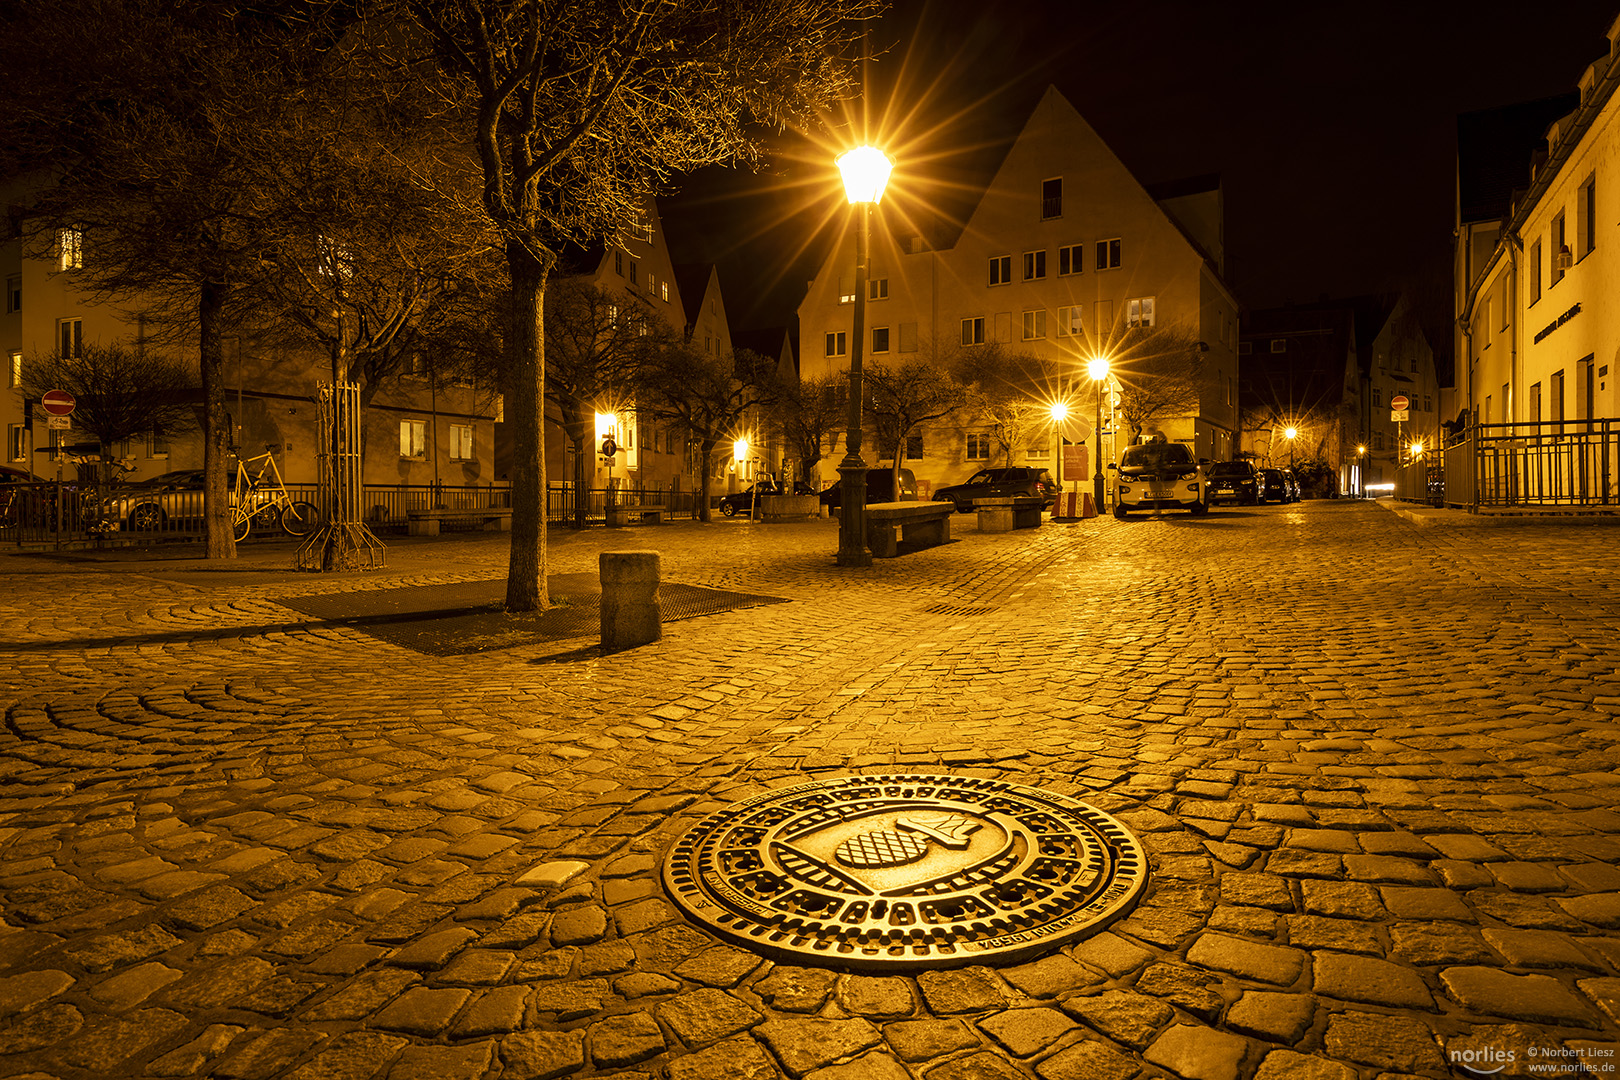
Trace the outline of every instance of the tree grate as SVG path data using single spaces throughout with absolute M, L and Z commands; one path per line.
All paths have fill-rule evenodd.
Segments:
M 941 602 L 925 606 L 919 610 L 924 613 L 958 616 L 973 616 L 989 614 L 997 610 L 995 605 L 953 604 Z

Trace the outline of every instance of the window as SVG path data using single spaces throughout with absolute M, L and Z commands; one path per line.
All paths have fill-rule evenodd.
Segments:
M 646 285 L 647 290 L 650 297 L 656 299 L 657 295 L 657 283 L 654 273 L 648 272 L 646 276 L 647 280 Z
M 623 277 L 625 272 L 624 267 L 623 251 L 615 250 L 613 254 L 614 267 L 615 273 L 619 276 Z
M 873 327 L 872 332 L 872 350 L 874 354 L 890 352 L 890 327 Z
M 1273 339 L 1270 343 L 1270 352 L 1274 354 L 1282 353 L 1286 352 L 1286 339 Z
M 830 333 L 825 334 L 825 355 L 829 357 L 846 355 L 847 351 L 846 344 L 846 334 L 842 332 Z
M 405 458 L 425 458 L 426 434 L 427 425 L 425 421 L 400 421 L 400 457 Z
M 7 453 L 9 461 L 22 462 L 28 460 L 28 430 L 26 426 L 19 424 L 8 425 Z
M 663 302 L 668 303 L 670 299 L 670 291 L 668 281 L 663 281 L 660 287 L 660 297 Z
M 919 435 L 907 435 L 905 456 L 907 460 L 921 460 L 924 455 L 923 437 Z
M 1565 275 L 1572 260 L 1570 249 L 1567 243 L 1564 212 L 1560 211 L 1553 219 L 1551 229 L 1550 249 L 1554 254 L 1550 285 L 1556 285 Z
M 1579 191 L 1577 205 L 1577 238 L 1578 248 L 1577 257 L 1582 258 L 1595 249 L 1597 232 L 1596 223 L 1595 176 L 1588 178 Z
M 169 455 L 170 449 L 167 434 L 161 427 L 149 434 L 148 439 L 148 457 L 155 459 L 166 459 Z
M 1540 299 L 1542 292 L 1542 247 L 1540 239 L 1532 243 L 1530 250 L 1528 273 L 1530 280 L 1531 292 L 1530 305 L 1533 306 Z
M 1373 387 L 1371 391 L 1372 406 L 1376 409 L 1382 407 L 1382 390 L 1378 387 Z
M 1492 422 L 1492 396 L 1487 394 L 1485 402 L 1482 419 L 1482 422 L 1487 423 Z
M 64 319 L 58 321 L 58 356 L 64 359 L 82 357 L 82 319 Z
M 1128 324 L 1133 327 L 1151 327 L 1155 325 L 1155 297 L 1141 297 L 1127 300 Z
M 962 320 L 961 339 L 961 345 L 979 345 L 985 343 L 985 320 L 981 317 Z
M 474 459 L 473 434 L 473 426 L 469 424 L 450 424 L 449 429 L 449 458 L 453 461 L 468 461 Z
M 1500 282 L 1500 301 L 1497 306 L 1501 313 L 1500 330 L 1507 330 L 1509 325 L 1509 291 L 1511 280 L 1509 276 L 1503 275 Z
M 1373 448 L 1378 451 L 1385 450 L 1385 434 L 1381 431 L 1375 431 L 1373 434 Z
M 1424 412 L 1431 412 L 1433 408 L 1432 403 L 1432 395 L 1426 392 L 1423 396 L 1423 405 L 1422 407 Z
M 987 434 L 980 433 L 971 433 L 967 437 L 966 459 L 970 461 L 986 461 L 990 459 L 990 440 Z
M 1549 420 L 1556 422 L 1562 422 L 1565 417 L 1564 399 L 1565 383 L 1565 375 L 1562 369 L 1551 374 L 1549 385 Z
M 1082 307 L 1077 305 L 1059 307 L 1057 311 L 1057 336 L 1078 336 L 1083 332 L 1082 321 Z
M 1046 251 L 1042 250 L 1031 252 L 1025 252 L 1023 258 L 1023 277 L 1025 281 L 1045 279 L 1046 275 Z
M 20 312 L 21 308 L 22 279 L 19 274 L 8 277 L 6 285 L 6 309 L 7 314 Z
M 629 282 L 633 285 L 638 283 L 638 262 L 632 258 L 629 264 Z
M 22 385 L 23 377 L 23 354 L 19 351 L 13 351 L 10 355 L 10 362 L 9 369 L 10 379 L 9 384 L 11 388 L 17 388 Z
M 877 278 L 869 280 L 869 300 L 883 300 L 888 298 L 888 278 Z
M 1011 283 L 1011 266 L 1010 255 L 1004 255 L 989 258 L 989 285 L 993 286 Z
M 82 230 L 77 227 L 58 230 L 57 240 L 58 268 L 63 271 L 83 269 L 83 239 Z
M 650 221 L 643 218 L 633 223 L 628 231 L 633 238 L 650 243 L 653 237 L 652 225 Z
M 1045 309 L 1036 310 L 1023 312 L 1022 323 L 1022 334 L 1023 340 L 1031 340 L 1042 339 L 1047 336 L 1046 319 L 1047 313 Z
M 1076 244 L 1058 248 L 1058 255 L 1059 275 L 1063 276 L 1082 273 L 1083 269 L 1084 254 L 1083 245 Z
M 1414 357 L 1411 362 L 1411 371 L 1416 374 L 1420 368 L 1419 357 Z
M 1121 267 L 1121 240 L 1117 239 L 1097 241 L 1096 248 L 1096 266 L 1097 270 L 1116 268 Z
M 1043 220 L 1055 218 L 1062 216 L 1063 183 L 1061 178 L 1053 178 L 1042 181 L 1042 191 L 1041 216 Z

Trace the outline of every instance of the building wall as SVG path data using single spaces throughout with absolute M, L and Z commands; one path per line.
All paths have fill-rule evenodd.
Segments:
M 934 250 L 911 222 L 923 216 L 905 202 L 902 181 L 873 213 L 870 276 L 878 286 L 868 294 L 863 350 L 865 363 L 902 362 L 915 356 L 939 363 L 964 344 L 964 320 L 982 320 L 983 342 L 1057 361 L 1071 372 L 1076 400 L 1084 392 L 1086 361 L 1099 353 L 1107 356 L 1132 298 L 1152 298 L 1157 326 L 1181 322 L 1208 345 L 1209 389 L 1198 415 L 1161 425 L 1168 436 L 1189 441 L 1204 458 L 1229 449 L 1236 418 L 1225 385 L 1236 373 L 1236 303 L 1191 242 L 1063 97 L 1049 88 L 991 181 L 961 233 L 945 250 Z M 800 368 L 806 378 L 849 370 L 855 262 L 852 216 L 799 308 Z M 976 425 L 970 417 L 923 432 L 925 457 L 904 462 L 924 482 L 937 486 L 960 481 L 983 462 L 967 457 L 967 435 Z M 1050 465 L 1049 433 L 1040 432 L 1015 463 Z M 1057 178 L 1063 183 L 1060 213 L 1044 215 L 1043 184 Z M 1119 241 L 1118 265 L 1098 268 L 1097 245 Z M 1026 276 L 1025 255 L 1044 256 L 1044 277 Z M 1064 311 L 1079 310 L 1080 334 L 1064 333 Z M 1078 272 L 1063 273 L 1063 248 L 1078 251 Z M 1005 257 L 1010 281 L 992 272 L 992 260 Z

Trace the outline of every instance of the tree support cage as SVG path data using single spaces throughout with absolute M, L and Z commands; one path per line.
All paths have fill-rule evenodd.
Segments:
M 298 569 L 326 572 L 343 570 L 380 568 L 385 562 L 385 547 L 363 522 L 362 437 L 360 390 L 354 383 L 321 384 L 318 395 L 319 425 L 323 443 L 318 466 L 318 501 L 324 525 L 301 544 L 297 552 Z

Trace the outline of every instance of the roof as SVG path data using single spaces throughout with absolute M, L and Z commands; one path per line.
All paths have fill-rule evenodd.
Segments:
M 1579 107 L 1579 93 L 1573 91 L 1552 97 L 1460 114 L 1457 121 L 1458 171 L 1458 210 L 1461 222 L 1495 221 L 1509 216 L 1514 192 L 1529 184 L 1531 158 L 1538 149 L 1545 152 L 1547 129 L 1552 123 Z

